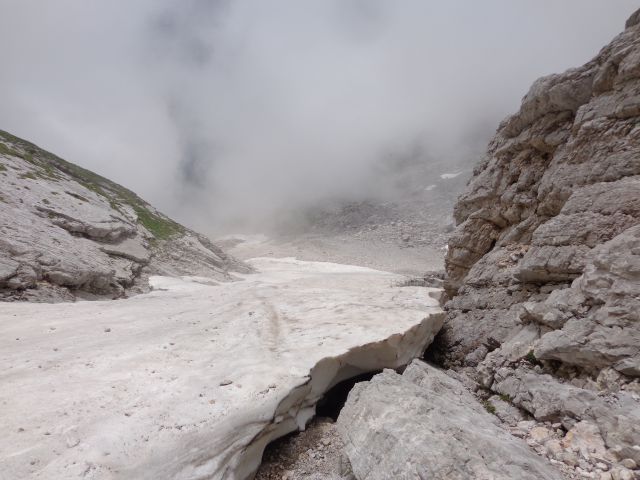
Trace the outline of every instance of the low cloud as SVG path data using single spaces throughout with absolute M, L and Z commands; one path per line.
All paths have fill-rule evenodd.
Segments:
M 500 120 L 515 109 L 534 78 L 584 63 L 623 28 L 625 18 L 636 8 L 635 1 L 551 0 L 464 2 L 439 2 L 375 0 L 270 1 L 250 0 L 154 0 L 97 2 L 71 1 L 0 0 L 0 35 L 3 45 L 0 74 L 0 126 L 131 188 L 168 213 L 209 234 L 232 228 L 265 228 L 276 216 L 334 198 L 358 199 L 384 191 L 380 166 L 408 155 L 433 164 L 433 178 L 476 161 Z

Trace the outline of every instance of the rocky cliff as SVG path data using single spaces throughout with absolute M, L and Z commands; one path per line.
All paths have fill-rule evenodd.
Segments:
M 211 276 L 222 280 L 231 278 L 229 271 L 248 271 L 249 267 L 229 256 L 207 239 L 168 218 L 129 190 L 96 174 L 64 160 L 8 133 L 0 130 L 0 300 L 61 301 L 82 298 L 115 298 L 147 289 L 147 278 L 150 274 Z
M 447 258 L 448 317 L 440 339 L 439 359 L 449 366 L 464 370 L 485 388 L 509 398 L 510 402 L 538 419 L 559 422 L 568 430 L 583 421 L 593 424 L 607 446 L 619 458 L 630 458 L 640 463 L 640 258 L 640 11 L 629 19 L 626 29 L 585 66 L 537 80 L 523 100 L 520 110 L 502 123 L 455 209 L 457 227 L 450 240 Z
M 624 31 L 584 66 L 537 80 L 524 98 L 520 110 L 502 123 L 454 209 L 457 226 L 450 239 L 446 262 L 446 319 L 436 343 L 426 356 L 448 369 L 448 375 L 417 362 L 402 375 L 388 371 L 355 388 L 337 420 L 356 478 L 528 478 L 593 478 L 603 480 L 640 479 L 640 10 L 629 18 Z M 527 457 L 522 440 L 555 467 L 555 473 Z M 486 413 L 498 420 L 502 428 L 494 431 Z

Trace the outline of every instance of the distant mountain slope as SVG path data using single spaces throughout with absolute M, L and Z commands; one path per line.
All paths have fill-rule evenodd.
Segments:
M 225 253 L 206 238 L 190 230 L 162 214 L 131 191 L 90 171 L 68 162 L 0 129 L 0 300 L 62 301 L 78 298 L 115 298 L 145 290 L 149 274 L 209 276 L 222 280 L 231 279 L 229 271 L 248 272 L 249 267 Z

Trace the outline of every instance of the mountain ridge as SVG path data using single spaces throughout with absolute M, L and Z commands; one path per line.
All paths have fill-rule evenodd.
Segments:
M 1 212 L 0 249 L 0 300 L 61 301 L 110 297 L 116 298 L 148 290 L 147 277 L 152 274 L 209 276 L 222 280 L 231 280 L 231 271 L 250 272 L 250 267 L 228 255 L 204 236 L 185 227 L 162 213 L 129 189 L 89 170 L 62 159 L 30 142 L 0 130 L 0 201 L 4 207 Z

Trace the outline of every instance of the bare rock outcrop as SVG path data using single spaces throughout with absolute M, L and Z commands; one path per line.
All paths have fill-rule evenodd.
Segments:
M 147 278 L 150 274 L 211 276 L 222 280 L 231 278 L 229 271 L 249 271 L 247 266 L 229 256 L 203 236 L 191 231 L 162 214 L 132 192 L 117 184 L 64 160 L 8 133 L 0 131 L 0 300 L 63 301 L 78 298 L 115 298 L 147 289 Z
M 419 361 L 414 361 L 401 376 L 392 370 L 386 370 L 369 381 L 356 384 L 338 418 L 338 428 L 345 442 L 345 450 L 357 479 L 364 480 L 410 479 L 421 478 L 449 480 L 460 479 L 522 480 L 561 479 L 560 473 L 547 462 L 533 453 L 524 441 L 513 437 L 499 426 L 497 418 L 489 413 L 461 383 L 439 370 Z
M 523 100 L 520 111 L 503 122 L 455 208 L 457 227 L 451 237 L 446 262 L 447 318 L 433 356 L 446 366 L 466 373 L 486 389 L 509 399 L 511 404 L 542 421 L 559 422 L 566 433 L 579 425 L 591 425 L 602 438 L 611 462 L 640 463 L 640 237 L 640 11 L 629 19 L 625 30 L 584 66 L 537 80 Z

